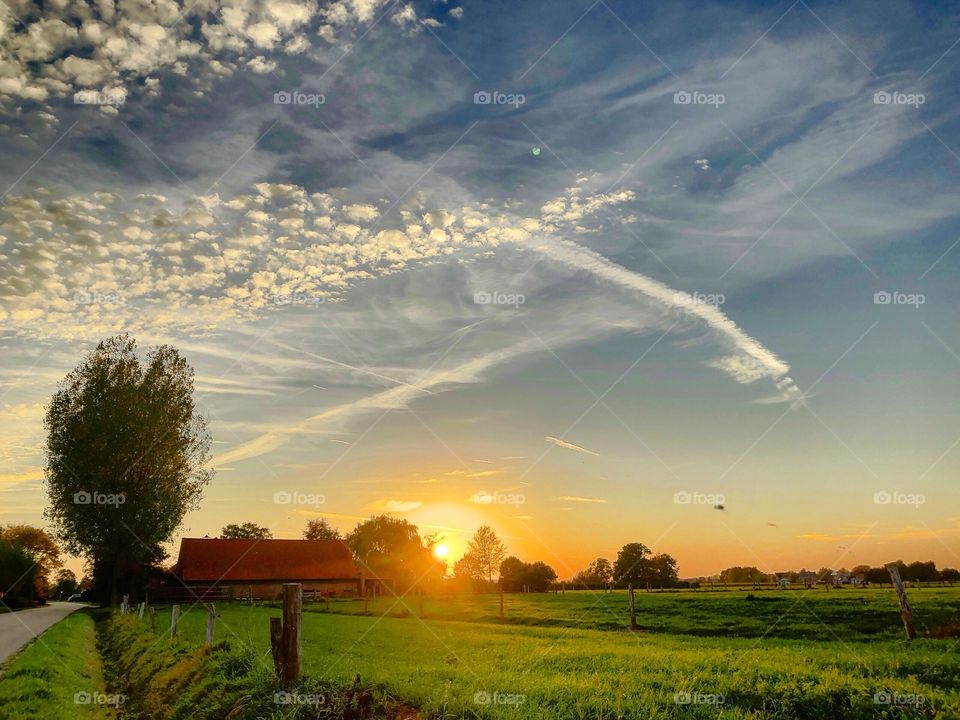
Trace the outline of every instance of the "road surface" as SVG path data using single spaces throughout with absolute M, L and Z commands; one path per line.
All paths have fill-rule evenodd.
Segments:
M 4 662 L 36 636 L 76 610 L 85 607 L 85 603 L 67 602 L 56 602 L 42 607 L 4 613 L 0 613 L 0 663 Z

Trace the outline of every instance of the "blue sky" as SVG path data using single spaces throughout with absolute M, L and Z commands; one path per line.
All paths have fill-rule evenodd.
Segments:
M 956 392 L 960 383 L 960 333 L 955 322 L 960 144 L 957 102 L 959 17 L 935 4 L 472 3 L 341 0 L 331 3 L 206 1 L 185 8 L 172 2 L 75 5 L 66 10 L 14 3 L 0 13 L 0 190 L 0 318 L 4 361 L 0 370 L 0 522 L 41 521 L 42 412 L 57 382 L 98 338 L 128 329 L 145 345 L 171 341 L 197 368 L 199 405 L 210 418 L 218 474 L 184 532 L 214 533 L 226 522 L 256 520 L 291 538 L 318 512 L 346 529 L 371 512 L 394 511 L 446 537 L 455 553 L 478 524 L 491 522 L 520 556 L 552 561 L 562 576 L 634 539 L 676 554 L 684 574 L 712 572 L 734 562 L 776 568 L 921 557 L 958 565 Z M 723 494 L 725 510 L 675 500 L 677 493 Z M 323 504 L 277 504 L 276 492 L 323 495 Z

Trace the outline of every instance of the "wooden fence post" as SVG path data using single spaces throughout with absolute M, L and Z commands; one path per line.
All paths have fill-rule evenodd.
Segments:
M 173 605 L 172 608 L 171 619 L 170 634 L 171 638 L 175 638 L 177 634 L 177 625 L 180 613 L 180 609 L 179 605 Z
M 283 585 L 283 626 L 282 631 L 283 669 L 281 680 L 283 684 L 288 686 L 295 682 L 299 679 L 301 672 L 301 629 L 302 607 L 302 585 L 297 583 L 288 583 Z
M 270 638 L 271 648 L 275 671 L 278 676 L 281 676 L 283 664 L 282 657 L 282 619 L 274 617 L 270 619 Z
M 138 620 L 142 620 L 144 613 L 146 604 L 143 600 L 140 604 L 138 615 Z
M 151 631 L 155 632 L 156 628 L 156 608 L 151 606 L 149 609 L 149 615 L 150 625 Z
M 631 631 L 637 629 L 636 621 L 635 602 L 634 589 L 632 584 L 628 584 L 629 600 L 630 626 Z
M 912 610 L 909 604 L 900 575 L 898 567 L 894 562 L 886 566 L 897 592 L 900 608 L 901 616 L 907 636 L 908 640 L 913 640 L 915 637 L 915 631 L 913 621 Z
M 215 610 L 214 605 L 210 604 L 207 608 L 207 617 L 206 628 L 205 643 L 208 645 L 212 645 L 214 640 Z

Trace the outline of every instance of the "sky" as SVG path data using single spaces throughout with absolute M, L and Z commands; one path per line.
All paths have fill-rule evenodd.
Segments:
M 477 526 L 490 524 L 519 558 L 549 562 L 563 578 L 634 540 L 678 558 L 681 576 L 705 575 L 739 563 L 771 571 L 919 559 L 960 566 L 960 327 L 956 322 L 960 260 L 960 89 L 960 14 L 938 3 L 702 3 L 564 2 L 203 0 L 4 2 L 0 19 L 0 523 L 43 523 L 43 414 L 57 384 L 101 338 L 129 331 L 144 349 L 163 342 L 177 346 L 196 370 L 196 406 L 209 419 L 216 476 L 176 537 L 214 535 L 227 523 L 253 521 L 291 539 L 320 515 L 344 532 L 371 514 L 390 512 L 440 536 L 457 559 Z

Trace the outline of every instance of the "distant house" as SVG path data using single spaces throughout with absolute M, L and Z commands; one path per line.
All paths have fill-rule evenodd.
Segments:
M 302 583 L 305 595 L 340 595 L 359 594 L 362 590 L 363 580 L 355 565 L 349 548 L 340 540 L 232 539 L 183 538 L 174 572 L 181 583 L 207 598 L 230 598 L 273 599 L 281 596 L 283 583 Z

